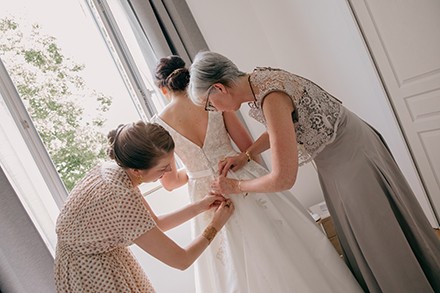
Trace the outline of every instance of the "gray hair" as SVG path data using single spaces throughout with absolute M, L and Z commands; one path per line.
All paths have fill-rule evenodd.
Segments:
M 197 54 L 190 68 L 190 80 L 188 88 L 188 94 L 193 102 L 198 105 L 204 105 L 206 101 L 206 93 L 213 84 L 220 83 L 228 87 L 232 86 L 241 76 L 245 75 L 245 73 L 239 70 L 237 66 L 232 61 L 220 54 L 208 51 L 204 51 Z

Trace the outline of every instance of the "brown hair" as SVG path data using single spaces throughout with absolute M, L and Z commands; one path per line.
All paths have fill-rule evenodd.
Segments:
M 113 130 L 108 133 L 109 147 L 107 152 L 110 158 L 116 161 L 118 165 L 124 168 L 129 168 L 145 170 L 154 167 L 162 156 L 174 150 L 174 142 L 168 131 L 158 124 L 152 123 L 146 123 L 142 121 L 123 125 L 119 125 L 118 128 Z
M 185 91 L 189 83 L 190 76 L 189 71 L 185 66 L 184 60 L 180 57 L 176 55 L 172 55 L 160 59 L 156 67 L 155 78 L 155 82 L 158 87 L 166 87 L 172 91 Z

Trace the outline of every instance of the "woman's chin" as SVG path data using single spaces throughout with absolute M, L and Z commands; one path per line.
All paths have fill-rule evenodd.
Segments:
M 242 103 L 233 103 L 235 104 L 231 105 L 232 110 L 230 111 L 236 111 L 240 110 L 240 109 L 242 105 Z

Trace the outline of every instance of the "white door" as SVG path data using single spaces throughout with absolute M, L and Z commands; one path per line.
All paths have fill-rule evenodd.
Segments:
M 369 49 L 400 124 L 426 192 L 438 220 L 440 219 L 440 0 L 348 0 Z

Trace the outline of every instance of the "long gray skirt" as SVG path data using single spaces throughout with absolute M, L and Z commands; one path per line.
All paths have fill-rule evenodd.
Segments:
M 325 199 L 334 222 L 347 264 L 363 288 L 367 292 L 411 293 L 440 292 L 440 242 L 381 136 L 375 130 L 353 113 L 344 108 L 335 141 L 328 145 L 315 159 L 319 177 Z

